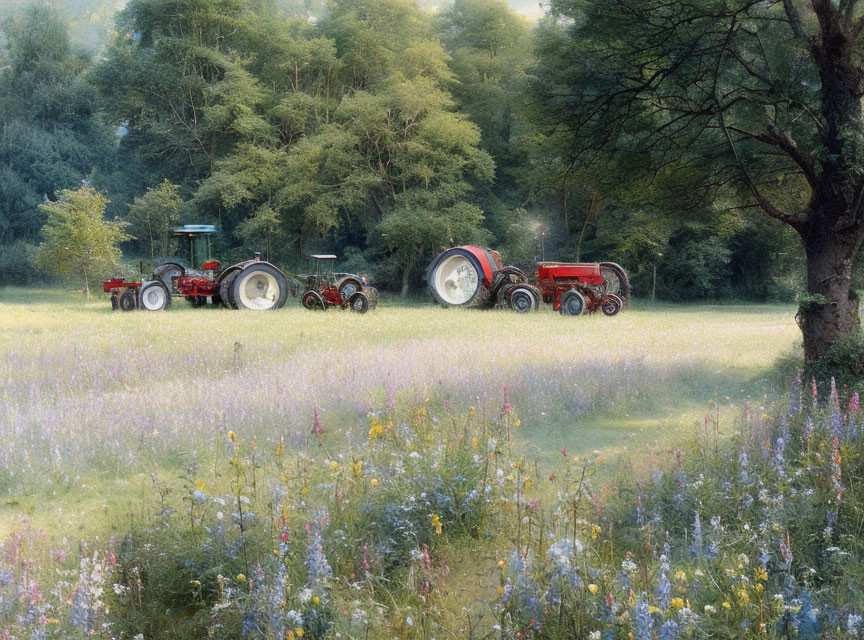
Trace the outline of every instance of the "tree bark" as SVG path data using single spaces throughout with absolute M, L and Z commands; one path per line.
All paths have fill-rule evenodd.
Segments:
M 830 216 L 813 212 L 803 233 L 806 263 L 807 296 L 802 301 L 797 317 L 802 333 L 806 361 L 814 361 L 823 357 L 830 346 L 839 339 L 851 337 L 860 329 L 859 310 L 859 301 L 851 286 L 852 266 L 862 240 L 862 233 L 858 224 L 852 229 L 835 230 Z

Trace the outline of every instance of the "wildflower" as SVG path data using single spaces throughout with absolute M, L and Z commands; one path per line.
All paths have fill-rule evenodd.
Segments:
M 236 577 L 236 578 L 239 582 L 243 582 L 246 580 L 246 576 L 242 573 L 239 573 Z
M 722 607 L 728 610 L 731 609 L 731 605 L 728 601 L 724 601 L 722 604 Z
M 674 609 L 679 610 L 684 607 L 684 600 L 679 597 L 675 597 L 670 600 L 670 606 Z
M 511 414 L 512 408 L 511 408 L 509 392 L 510 388 L 508 384 L 504 388 L 504 402 L 502 410 L 503 415 L 508 416 Z
M 768 577 L 767 573 L 765 569 L 758 566 L 754 571 L 755 578 L 760 581 L 767 581 Z
M 703 549 L 702 530 L 700 517 L 698 512 L 696 512 L 693 527 L 693 542 L 689 548 L 692 553 L 698 557 L 703 556 Z
M 319 410 L 317 406 L 315 406 L 314 413 L 314 430 L 316 434 L 319 438 L 325 433 L 321 425 L 319 415 Z
M 377 478 L 372 478 L 370 481 L 371 486 L 373 487 L 377 487 L 379 484 L 379 482 Z
M 592 583 L 587 586 L 587 587 L 591 594 L 596 595 L 599 589 L 597 585 L 593 583 Z
M 668 572 L 670 569 L 666 554 L 660 556 L 660 575 L 658 581 L 658 603 L 661 609 L 664 611 L 668 608 L 671 598 L 671 584 L 668 577 Z
M 658 640 L 675 640 L 678 636 L 681 630 L 681 626 L 676 622 L 672 620 L 667 620 L 659 629 L 657 634 Z
M 716 608 L 712 605 L 709 604 L 704 606 L 704 613 L 707 614 L 711 614 L 716 613 Z
M 316 510 L 312 522 L 307 524 L 308 537 L 306 563 L 309 585 L 313 588 L 322 585 L 332 576 L 332 570 L 324 553 L 322 531 L 328 522 L 326 511 L 323 508 Z
M 864 617 L 860 615 L 856 614 L 849 614 L 847 621 L 847 633 L 850 635 L 857 635 L 860 627 L 864 621 Z
M 442 531 L 442 524 L 440 519 L 437 514 L 433 514 L 432 519 L 432 526 L 434 530 L 437 535 L 441 535 Z
M 305 633 L 303 629 L 304 628 L 298 627 L 294 630 L 294 632 L 298 638 L 302 638 Z
M 235 432 L 229 430 L 228 432 L 228 436 L 229 440 L 233 443 L 237 443 L 237 437 L 235 433 Z
M 643 593 L 639 598 L 634 606 L 633 619 L 633 627 L 636 640 L 653 640 L 653 620 L 650 614 L 647 602 L 646 594 Z

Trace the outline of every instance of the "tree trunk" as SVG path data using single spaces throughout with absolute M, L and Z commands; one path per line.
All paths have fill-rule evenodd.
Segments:
M 837 230 L 834 226 L 837 212 L 833 216 L 814 214 L 803 231 L 806 265 L 807 295 L 802 301 L 797 317 L 803 336 L 805 359 L 812 362 L 823 357 L 830 346 L 837 340 L 853 336 L 860 328 L 859 301 L 851 286 L 852 266 L 862 240 L 862 233 L 858 225 L 851 229 Z

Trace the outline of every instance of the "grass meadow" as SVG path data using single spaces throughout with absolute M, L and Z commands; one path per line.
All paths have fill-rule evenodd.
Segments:
M 547 309 L 531 316 L 384 303 L 365 317 L 345 312 L 310 313 L 293 304 L 271 314 L 191 308 L 179 300 L 164 314 L 112 312 L 108 301 L 52 291 L 0 289 L 0 633 L 9 638 L 530 638 L 859 637 L 858 574 L 839 568 L 857 566 L 858 489 L 857 396 L 826 388 L 818 393 L 779 374 L 777 364 L 801 342 L 791 306 L 643 305 L 614 317 L 565 318 Z

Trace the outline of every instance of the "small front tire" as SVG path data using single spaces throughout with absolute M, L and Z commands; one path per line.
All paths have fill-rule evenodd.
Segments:
M 560 302 L 560 314 L 570 316 L 580 316 L 586 311 L 586 302 L 584 296 L 579 292 L 574 289 L 570 289 L 562 294 Z

